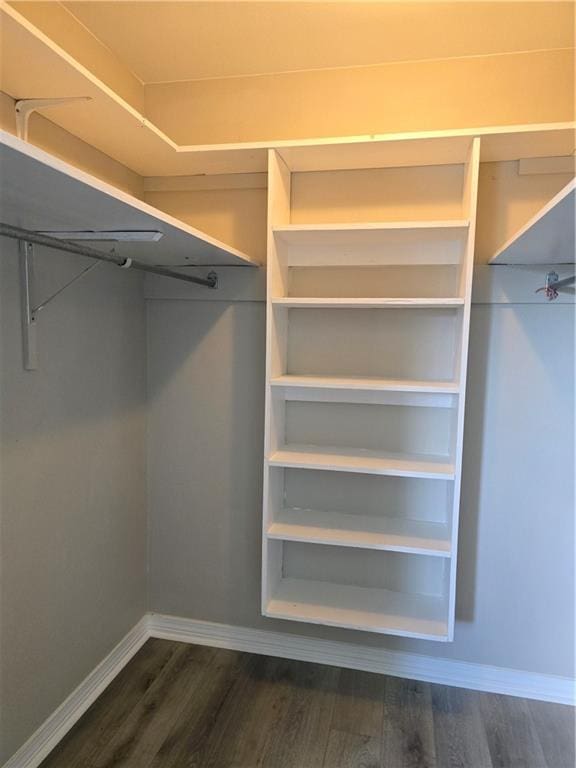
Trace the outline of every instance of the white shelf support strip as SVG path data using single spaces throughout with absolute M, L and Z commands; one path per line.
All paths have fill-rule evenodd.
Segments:
M 37 329 L 33 303 L 34 282 L 33 259 L 33 248 L 32 243 L 20 240 L 19 245 L 19 255 L 20 277 L 22 337 L 23 364 L 24 370 L 35 370 L 37 366 Z

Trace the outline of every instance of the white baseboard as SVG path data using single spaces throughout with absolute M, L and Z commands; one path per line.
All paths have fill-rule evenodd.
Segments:
M 37 768 L 47 756 L 148 639 L 152 637 L 348 668 L 451 686 L 572 705 L 576 703 L 574 680 L 568 678 L 458 661 L 398 651 L 370 648 L 357 644 L 303 637 L 290 634 L 201 621 L 158 614 L 147 614 L 136 625 L 8 761 L 2 768 Z
M 37 768 L 46 757 L 138 651 L 150 636 L 148 628 L 148 616 L 144 616 L 134 627 L 53 713 L 15 754 L 4 764 L 4 768 Z
M 405 652 L 367 647 L 357 644 L 303 637 L 289 634 L 200 621 L 158 614 L 149 614 L 149 631 L 151 636 L 179 641 L 348 668 L 451 686 L 572 705 L 576 703 L 574 681 L 569 678 L 459 661 Z

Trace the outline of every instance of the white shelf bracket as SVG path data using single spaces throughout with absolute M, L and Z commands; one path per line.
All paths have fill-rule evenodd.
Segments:
M 33 262 L 33 247 L 31 243 L 24 241 L 19 241 L 20 258 L 20 282 L 21 304 L 23 356 L 23 366 L 25 370 L 37 370 L 37 332 L 36 319 L 33 309 L 34 273 Z
M 43 98 L 22 99 L 15 102 L 15 107 L 17 137 L 25 141 L 28 141 L 28 126 L 30 115 L 37 110 L 49 107 L 68 104 L 80 101 L 88 101 L 92 98 L 84 95 L 77 97 Z
M 20 280 L 23 354 L 23 366 L 25 370 L 37 370 L 37 321 L 38 313 L 70 286 L 98 266 L 101 262 L 96 261 L 85 268 L 47 298 L 36 305 L 35 300 L 35 280 L 33 243 L 21 239 L 19 243 L 20 257 Z

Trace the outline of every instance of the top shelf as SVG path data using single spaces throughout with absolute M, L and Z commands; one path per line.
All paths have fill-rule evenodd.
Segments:
M 195 145 L 180 144 L 155 124 L 141 111 L 104 83 L 101 79 L 23 16 L 13 5 L 4 2 L 0 7 L 3 31 L 2 83 L 4 92 L 12 94 L 32 94 L 36 97 L 53 96 L 56 82 L 59 97 L 86 95 L 92 100 L 49 112 L 49 119 L 79 138 L 143 176 L 176 176 L 190 174 L 220 174 L 266 172 L 268 149 L 277 149 L 287 166 L 295 172 L 465 163 L 472 138 L 481 137 L 481 163 L 535 157 L 571 155 L 574 150 L 574 123 L 570 122 L 471 128 L 463 129 L 319 138 L 306 140 L 284 140 Z M 27 52 L 27 66 L 22 66 L 22 50 Z
M 298 143 L 278 142 L 275 147 L 290 170 L 296 172 L 458 164 L 466 164 L 473 137 L 481 137 L 481 162 L 515 160 L 523 158 L 569 155 L 573 153 L 575 144 L 575 123 L 556 123 L 513 126 L 485 127 L 470 129 L 376 135 L 368 137 L 348 137 L 336 139 L 321 139 Z
M 574 263 L 575 257 L 575 230 L 574 215 L 576 199 L 576 179 L 573 179 L 513 236 L 491 260 L 491 264 L 500 265 L 528 265 Z
M 257 266 L 256 262 L 247 255 L 122 191 L 5 132 L 0 131 L 0 216 L 3 223 L 27 229 L 49 233 L 86 231 L 159 231 L 163 235 L 158 242 L 116 242 L 116 252 L 119 256 L 137 259 L 141 262 L 165 266 L 184 265 L 236 265 Z

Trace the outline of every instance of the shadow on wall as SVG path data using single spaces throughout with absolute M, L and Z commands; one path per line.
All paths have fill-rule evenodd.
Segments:
M 491 337 L 491 317 L 489 313 L 480 313 L 472 312 L 471 319 L 466 404 L 462 482 L 460 508 L 456 603 L 456 617 L 458 621 L 472 622 L 474 618 L 474 601 L 476 585 L 476 566 L 478 555 L 478 522 L 480 507 L 480 494 L 483 465 L 484 419 L 487 391 L 487 375 L 491 346 L 494 341 Z
M 217 327 L 231 307 L 230 303 L 213 301 L 209 302 L 197 301 L 173 302 L 169 300 L 147 300 L 148 324 L 153 330 L 148 339 L 148 359 L 150 371 L 148 377 L 148 401 L 153 400 L 163 394 L 173 381 L 176 376 L 185 374 L 185 367 L 193 364 L 193 356 L 197 351 L 201 351 L 209 378 L 211 381 L 215 360 L 219 358 L 223 361 L 228 349 L 223 349 L 217 333 Z M 209 313 L 204 312 L 208 307 Z
M 151 609 L 236 624 L 246 623 L 246 609 L 252 616 L 258 613 L 264 414 L 265 310 L 264 302 L 170 301 L 148 301 L 149 341 L 149 456 Z
M 458 562 L 457 616 L 459 621 L 474 621 L 476 565 L 479 554 L 478 526 L 480 506 L 489 503 L 496 514 L 507 510 L 508 525 L 515 527 L 525 514 L 525 525 L 534 526 L 534 515 L 544 511 L 551 525 L 555 519 L 558 532 L 565 528 L 566 520 L 563 516 L 568 497 L 557 492 L 562 488 L 570 494 L 561 465 L 571 463 L 559 446 L 569 444 L 574 410 L 574 349 L 574 324 L 568 324 L 569 336 L 561 344 L 551 343 L 550 332 L 556 318 L 566 320 L 574 310 L 573 306 L 542 303 L 524 311 L 522 305 L 507 304 L 475 307 L 472 313 L 468 378 Z M 525 535 L 520 525 L 512 541 L 518 546 Z M 490 433 L 485 433 L 487 419 L 490 425 Z M 491 497 L 482 500 L 482 490 Z M 541 474 L 541 482 L 534 481 Z

